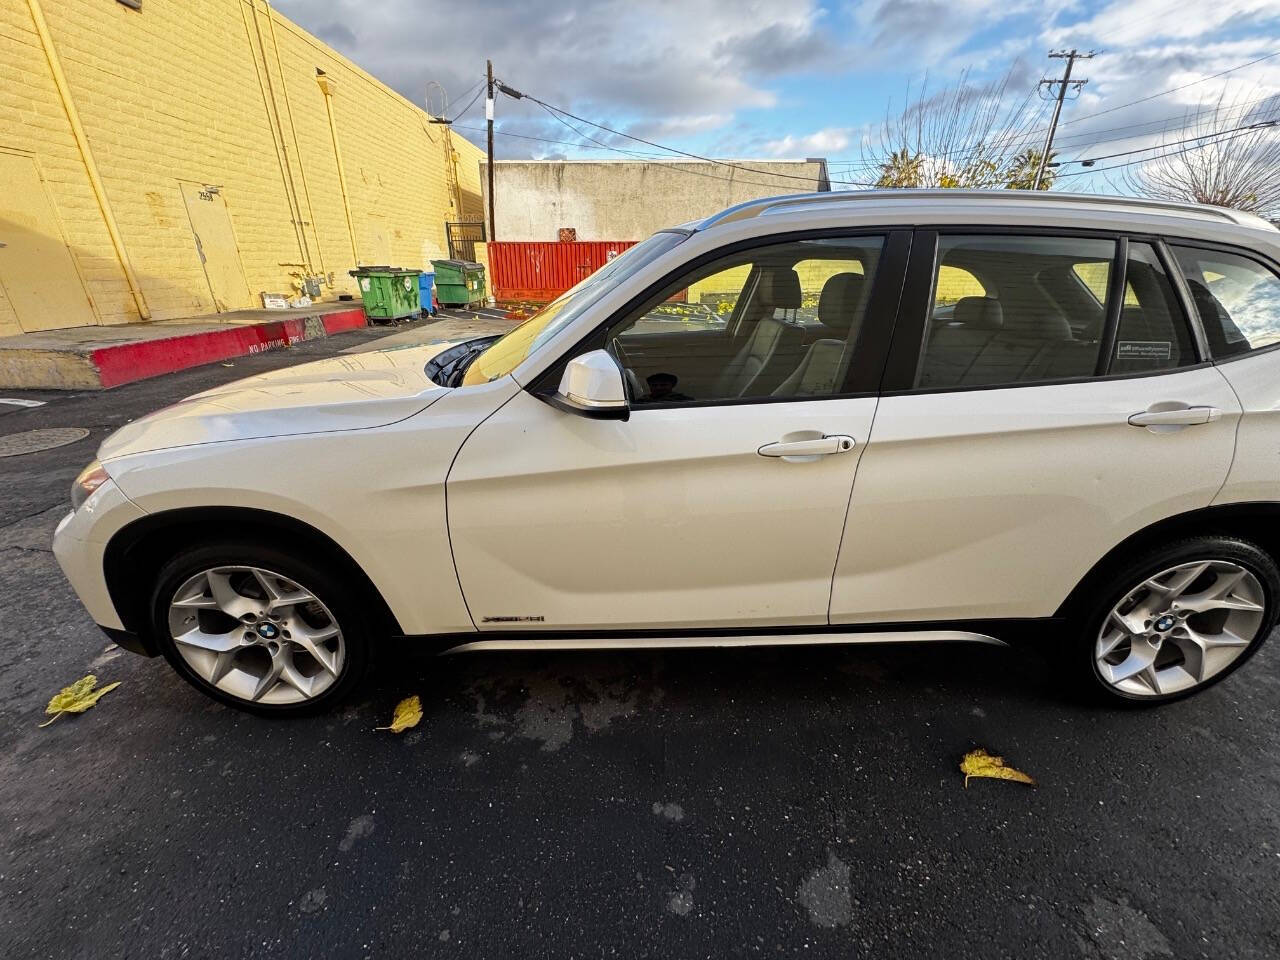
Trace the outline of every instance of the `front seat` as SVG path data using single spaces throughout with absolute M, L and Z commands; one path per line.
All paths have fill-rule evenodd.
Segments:
M 811 344 L 796 368 L 773 392 L 773 396 L 826 396 L 838 392 L 838 380 L 844 373 L 843 359 L 847 350 L 857 341 L 862 319 L 860 310 L 865 284 L 864 275 L 848 272 L 831 276 L 823 286 L 818 305 L 818 317 L 824 336 Z
M 752 326 L 745 342 L 716 382 L 715 395 L 719 397 L 759 396 L 768 394 L 793 367 L 803 348 L 804 330 L 800 325 L 776 317 L 776 310 L 795 310 L 801 306 L 801 285 L 796 271 L 790 267 L 775 267 L 762 272 L 751 306 L 756 319 L 746 318 Z

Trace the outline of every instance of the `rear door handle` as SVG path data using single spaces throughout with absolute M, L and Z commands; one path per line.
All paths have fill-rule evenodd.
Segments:
M 1177 409 L 1149 410 L 1133 414 L 1128 419 L 1129 424 L 1140 427 L 1182 426 L 1203 424 L 1221 419 L 1221 412 L 1219 408 L 1208 406 L 1191 406 Z
M 765 444 L 757 450 L 761 456 L 791 460 L 810 459 L 846 452 L 854 448 L 855 442 L 851 436 L 843 435 L 831 435 L 818 438 L 790 441 L 781 441 Z

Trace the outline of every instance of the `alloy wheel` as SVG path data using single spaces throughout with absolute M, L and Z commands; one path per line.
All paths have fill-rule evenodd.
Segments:
M 175 592 L 169 606 L 168 626 L 177 651 L 195 674 L 224 693 L 247 702 L 279 705 L 298 704 L 318 697 L 336 682 L 344 667 L 346 653 L 342 631 L 334 615 L 313 593 L 281 574 L 254 566 L 218 566 L 199 572 L 185 581 Z
M 1258 577 L 1242 565 L 1226 560 L 1200 560 L 1172 566 L 1140 582 L 1115 605 L 1102 623 L 1095 645 L 1095 665 L 1100 678 L 1120 693 L 1133 697 L 1155 697 L 1184 692 L 1204 683 L 1230 666 L 1252 644 L 1265 620 L 1266 596 Z

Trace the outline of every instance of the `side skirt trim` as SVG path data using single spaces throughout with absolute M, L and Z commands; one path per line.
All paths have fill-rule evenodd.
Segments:
M 443 649 L 442 654 L 488 651 L 537 650 L 658 649 L 766 646 L 840 645 L 857 644 L 962 642 L 1008 647 L 1009 643 L 986 634 L 957 630 L 899 630 L 867 632 L 863 631 L 771 634 L 636 636 L 620 636 L 614 635 L 549 637 L 544 635 L 533 637 L 506 636 L 502 638 L 466 642 Z

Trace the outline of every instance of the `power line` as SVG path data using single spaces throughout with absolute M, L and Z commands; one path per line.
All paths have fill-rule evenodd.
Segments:
M 1166 157 L 1180 155 L 1243 137 L 1257 127 L 1245 127 L 1228 136 L 1223 136 L 1213 141 L 1184 147 L 1178 150 L 1095 169 L 1091 168 L 1057 175 L 1056 179 L 1100 173 L 1148 162 Z
M 1280 126 L 1280 121 L 1270 120 L 1244 125 L 1236 126 L 1206 134 L 1170 142 L 1164 142 L 1088 158 L 1079 157 L 1075 159 L 1060 161 L 1057 166 L 1080 164 L 1091 164 L 1098 161 L 1164 149 L 1173 146 L 1221 137 L 1234 132 Z
M 495 135 L 594 150 L 605 150 L 640 159 L 667 159 L 656 155 L 639 153 L 608 145 L 595 146 L 568 141 L 507 132 L 495 129 Z M 683 166 L 672 166 L 671 169 L 681 173 L 735 183 L 781 189 L 781 184 L 747 179 L 735 176 L 726 176 L 706 171 L 693 170 Z M 461 126 L 456 129 L 468 130 L 479 133 L 485 132 L 483 128 Z M 760 171 L 767 176 L 780 176 L 768 171 Z M 812 181 L 812 177 L 802 179 Z
M 1219 72 L 1155 94 L 1061 122 L 1060 126 L 1064 127 L 1108 114 L 1188 88 L 1248 67 L 1280 55 L 1280 50 Z M 1122 130 L 1165 122 L 1161 120 L 1154 120 L 1138 124 L 1119 126 L 1064 136 L 1062 140 L 1089 140 L 1099 133 Z M 1029 131 L 1015 138 L 1013 143 L 1023 143 L 1045 132 L 1045 128 Z M 1218 112 L 1218 107 L 1197 112 L 1189 116 L 1183 115 L 1187 122 L 1196 117 Z M 1278 95 L 1269 95 L 1234 106 L 1231 110 L 1250 104 L 1264 101 Z M 1170 125 L 1179 118 L 1169 117 Z
M 1084 148 L 1095 147 L 1103 144 L 1123 142 L 1141 137 L 1156 136 L 1172 129 L 1188 129 L 1196 119 L 1213 114 L 1226 118 L 1235 114 L 1246 113 L 1251 105 L 1274 99 L 1280 100 L 1280 94 L 1272 94 L 1224 107 L 1207 108 L 1193 113 L 1159 118 L 1144 122 L 1102 129 L 1097 131 L 1055 136 L 1055 144 L 1061 147 L 1070 143 L 1072 149 L 1078 141 L 1089 141 Z M 828 158 L 828 168 L 863 169 L 876 169 L 876 165 L 864 159 L 850 159 Z M 1154 126 L 1160 129 L 1136 133 L 1130 132 L 1123 136 L 1097 138 L 1094 134 L 1120 131 L 1129 131 Z M 959 156 L 959 152 L 953 151 L 944 156 Z M 1153 149 L 1161 145 L 1155 144 Z
M 515 90 L 501 81 L 494 83 L 500 91 L 516 99 L 528 99 L 535 103 L 577 135 L 592 142 L 595 146 L 516 134 L 509 134 L 495 130 L 498 134 L 588 149 L 604 149 L 628 156 L 653 159 L 652 155 L 646 155 L 605 144 L 601 141 L 589 136 L 566 121 L 563 117 L 567 117 L 610 134 L 650 146 L 663 151 L 692 159 L 749 173 L 775 178 L 812 182 L 812 177 L 770 171 L 724 160 L 715 159 L 666 145 L 618 130 L 607 125 L 579 116 L 529 94 L 525 94 Z M 1090 118 L 1107 114 L 1181 90 L 1225 75 L 1280 55 L 1280 51 L 1273 53 L 1183 85 L 1091 114 L 1062 122 L 1061 126 L 1077 123 Z M 874 182 L 840 179 L 829 179 L 832 185 L 867 187 L 876 187 Z M 1087 139 L 1101 132 L 1133 129 L 1131 125 L 1095 131 L 1091 134 L 1084 133 L 1064 138 L 1073 142 L 1077 139 Z M 1022 143 L 1042 131 L 1033 130 L 1012 139 L 1011 144 Z M 1131 151 L 1122 151 L 1108 156 L 1118 156 L 1149 151 L 1154 147 L 1135 148 Z M 1243 108 L 1247 104 L 1259 102 L 1271 98 L 1263 97 L 1230 108 L 1227 112 L 1231 113 Z M 1218 113 L 1221 108 L 1199 112 L 1184 118 L 1187 123 L 1195 117 L 1210 113 Z M 724 180 L 732 178 L 714 176 L 705 172 L 687 170 L 683 172 Z M 1060 177 L 1073 176 L 1102 171 L 1089 170 L 1057 175 Z M 777 186 L 777 183 L 765 183 L 758 181 L 739 180 L 740 182 L 763 186 Z M 1093 144 L 1109 142 L 1121 142 L 1134 137 L 1124 137 L 1111 140 L 1095 140 Z M 1133 126 L 1148 126 L 1153 124 L 1167 122 L 1163 120 L 1155 120 Z M 877 165 L 871 164 L 862 168 L 874 171 Z M 1103 169 L 1113 169 L 1131 164 L 1109 166 Z M 1167 118 L 1171 126 L 1174 118 Z M 1055 83 L 1065 82 L 1066 78 L 1062 81 L 1051 81 Z M 1078 53 L 1076 58 L 1082 58 Z
M 1123 104 L 1072 119 L 1063 123 L 1063 126 L 1111 113 L 1138 104 L 1152 100 L 1225 75 L 1270 59 L 1280 56 L 1280 50 L 1253 60 L 1222 71 L 1218 73 Z
M 1280 93 L 1264 96 L 1226 106 L 1207 108 L 1191 113 L 1184 113 L 1137 123 L 1060 136 L 1055 135 L 1055 145 L 1074 144 L 1080 141 L 1089 141 L 1086 148 L 1108 143 L 1117 143 L 1148 136 L 1154 136 L 1172 129 L 1187 129 L 1199 118 L 1211 115 L 1227 118 L 1235 114 L 1244 114 L 1255 104 L 1273 100 L 1280 104 Z M 863 160 L 843 160 L 831 157 L 828 161 L 829 167 L 837 167 L 875 169 L 875 165 Z M 1121 131 L 1131 131 L 1148 127 L 1159 127 L 1155 130 L 1128 134 L 1124 136 L 1099 138 L 1097 134 Z M 941 155 L 966 157 L 973 154 L 952 151 Z M 1043 128 L 1023 135 L 1023 140 L 1034 134 L 1044 132 Z M 1058 126 L 1066 126 L 1067 121 Z M 1157 144 L 1152 149 L 1161 146 Z
M 484 88 L 483 78 L 475 87 L 475 94 L 465 107 L 454 116 L 449 122 L 452 123 L 466 115 L 466 114 L 478 100 Z
M 540 102 L 534 101 L 550 116 L 557 121 L 576 134 L 579 138 L 587 140 L 594 144 L 606 149 L 618 149 L 595 138 L 585 134 Z M 628 151 L 618 151 L 621 152 L 630 152 Z
M 1096 169 L 1090 168 L 1084 170 L 1055 174 L 1055 180 L 1101 173 L 1171 156 L 1181 155 L 1195 150 L 1236 139 L 1232 134 L 1242 136 L 1261 125 L 1249 125 L 1186 141 L 1178 141 L 1181 143 L 1213 138 L 1212 142 L 1195 144 L 1182 149 Z M 633 152 L 610 146 L 593 146 L 560 140 L 495 130 L 497 135 L 560 145 L 610 151 L 630 156 L 637 156 Z M 671 168 L 682 173 L 725 181 L 775 188 L 779 185 L 688 169 L 684 167 L 675 166 Z M 1102 159 L 1145 152 L 1175 144 L 1164 144 L 1159 147 L 1142 148 L 1110 155 Z M 463 126 L 458 128 L 479 133 L 485 131 L 481 128 Z M 1073 164 L 1081 161 L 1064 161 Z M 844 183 L 833 179 L 832 183 Z
M 1155 144 L 1148 147 L 1140 148 L 1084 159 L 1078 159 L 1061 162 L 1065 164 L 1074 164 L 1078 163 L 1090 165 L 1098 161 L 1145 152 L 1218 137 L 1239 131 L 1262 129 L 1276 126 L 1278 121 L 1272 120 L 1239 126 L 1215 132 L 1166 143 Z
M 732 162 L 708 157 L 670 146 L 620 131 L 606 125 L 585 118 L 546 102 L 530 94 L 524 94 L 499 82 L 498 89 L 515 99 L 527 99 L 538 104 L 546 110 L 556 113 L 612 134 L 668 152 L 704 162 L 711 163 L 754 174 L 803 181 L 807 183 L 815 181 L 813 177 L 790 174 L 777 173 Z M 864 186 L 873 186 L 873 184 L 848 181 L 840 181 L 843 185 Z
M 575 147 L 583 149 L 612 150 L 616 148 L 604 146 L 595 146 L 574 142 L 509 132 L 495 129 L 496 135 Z M 485 133 L 485 128 L 460 125 L 454 128 L 478 133 Z
M 1120 142 L 1140 136 L 1154 135 L 1174 128 L 1181 129 L 1200 117 L 1212 114 L 1228 115 L 1243 111 L 1251 105 L 1273 99 L 1280 95 L 1272 94 L 1224 107 L 1208 108 L 1191 113 L 1185 113 L 1142 122 L 1055 137 L 1055 141 L 1059 143 L 1090 140 L 1094 146 L 1101 143 Z M 1159 126 L 1159 130 L 1125 136 L 1106 138 L 1097 138 L 1097 134 L 1121 131 L 1131 131 L 1141 127 Z

